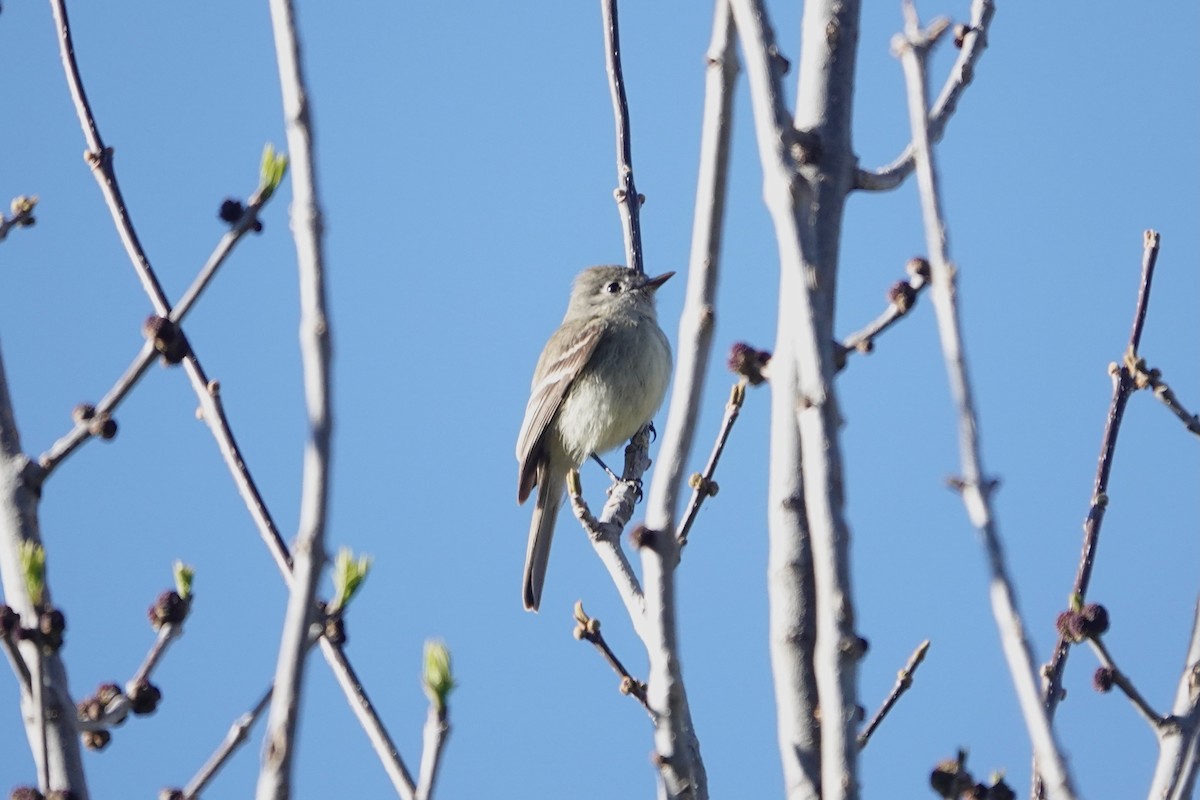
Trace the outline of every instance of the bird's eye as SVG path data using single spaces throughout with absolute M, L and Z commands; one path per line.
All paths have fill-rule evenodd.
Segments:
M 615 294 L 620 292 L 621 288 L 621 284 L 617 281 L 613 281 L 605 286 L 605 291 L 610 294 Z

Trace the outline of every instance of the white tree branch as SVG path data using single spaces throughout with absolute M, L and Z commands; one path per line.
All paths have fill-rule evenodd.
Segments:
M 300 281 L 300 344 L 310 431 L 304 459 L 299 530 L 293 556 L 294 581 L 283 626 L 257 794 L 258 800 L 283 800 L 290 795 L 290 779 L 299 712 L 299 699 L 315 605 L 317 582 L 326 560 L 324 543 L 332 418 L 330 407 L 330 335 L 324 287 L 323 224 L 316 183 L 310 105 L 305 84 L 293 5 L 289 0 L 273 0 L 270 4 L 280 78 L 292 177 L 291 227 L 296 244 Z
M 849 571 L 849 531 L 843 516 L 842 475 L 838 429 L 841 423 L 833 383 L 836 370 L 832 325 L 842 211 L 854 175 L 849 133 L 859 10 L 858 2 L 810 2 L 805 5 L 795 128 L 785 112 L 780 86 L 781 60 L 761 1 L 733 0 L 732 4 L 746 62 L 764 178 L 764 199 L 774 222 L 781 261 L 780 300 L 777 341 L 771 364 L 773 403 L 770 509 L 770 586 L 772 653 L 785 777 L 789 798 L 821 796 L 827 798 L 857 798 L 857 662 L 862 650 L 856 634 Z M 815 708 L 820 707 L 820 778 L 814 771 Z
M 929 116 L 929 135 L 931 143 L 937 144 L 944 135 L 946 127 L 968 85 L 972 82 L 976 65 L 988 44 L 988 35 L 995 8 L 993 0 L 972 0 L 969 25 L 963 33 L 959 54 Z M 876 170 L 858 170 L 856 178 L 856 188 L 874 191 L 882 191 L 897 188 L 914 170 L 915 143 L 911 143 L 892 163 Z
M 909 116 L 913 135 L 914 157 L 931 270 L 931 290 L 949 383 L 957 410 L 962 477 L 958 486 L 970 520 L 980 533 L 991 572 L 990 595 L 1000 637 L 1042 777 L 1050 797 L 1065 800 L 1074 797 L 1070 777 L 1039 696 L 1033 658 L 1024 627 L 1017 609 L 1015 593 L 1009 576 L 991 504 L 992 481 L 984 474 L 978 431 L 978 418 L 968 374 L 957 308 L 955 268 L 950 262 L 929 128 L 924 59 L 930 47 L 945 30 L 945 20 L 935 22 L 929 31 L 922 31 L 910 1 L 905 3 L 906 33 L 895 37 L 892 45 L 903 66 L 907 87 Z
M 1185 664 L 1180 677 L 1172 713 L 1176 725 L 1159 730 L 1159 753 L 1148 798 L 1152 800 L 1186 800 L 1193 797 L 1200 765 L 1200 601 L 1195 605 L 1193 622 Z
M 14 649 L 30 679 L 30 684 L 20 683 L 20 700 L 25 730 L 37 770 L 40 791 L 45 795 L 54 790 L 70 790 L 74 797 L 86 800 L 89 795 L 81 757 L 80 740 L 75 726 L 76 708 L 70 694 L 66 670 L 57 650 L 46 648 L 36 641 L 23 638 Z M 39 605 L 29 593 L 23 572 L 20 551 L 24 543 L 41 544 L 37 512 L 39 492 L 37 470 L 22 451 L 2 360 L 0 358 L 0 581 L 3 585 L 5 601 L 18 616 L 22 627 L 37 630 L 40 613 L 51 607 L 50 590 L 48 578 Z

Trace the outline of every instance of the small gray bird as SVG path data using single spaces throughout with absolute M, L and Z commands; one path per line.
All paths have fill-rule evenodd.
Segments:
M 543 349 L 534 373 L 531 390 L 516 447 L 519 470 L 518 502 L 523 504 L 536 485 L 538 490 L 529 536 L 523 582 L 523 607 L 536 611 L 540 604 L 554 528 L 568 475 L 592 455 L 606 452 L 627 441 L 651 419 L 662 403 L 673 366 L 669 342 L 656 322 L 655 291 L 675 273 L 671 272 L 652 278 L 622 266 L 597 266 L 586 269 L 577 276 L 564 320 Z

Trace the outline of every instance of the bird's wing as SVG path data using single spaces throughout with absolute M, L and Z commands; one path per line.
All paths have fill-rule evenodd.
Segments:
M 581 331 L 573 333 L 560 329 L 551 337 L 536 368 L 530 394 L 516 447 L 516 456 L 520 464 L 518 500 L 522 503 L 527 499 L 537 481 L 537 467 L 544 444 L 544 436 L 561 405 L 571 385 L 592 356 L 604 333 L 604 324 L 597 322 L 585 326 Z M 552 358 L 546 354 L 560 350 L 562 355 Z

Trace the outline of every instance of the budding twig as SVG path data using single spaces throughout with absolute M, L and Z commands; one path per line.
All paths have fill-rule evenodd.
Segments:
M 905 666 L 898 674 L 896 682 L 881 706 L 858 737 L 858 745 L 860 749 L 865 748 L 873 734 L 901 697 L 912 685 L 915 672 L 923 661 L 931 644 L 929 640 L 924 640 L 911 655 Z
M 929 285 L 929 262 L 922 258 L 913 258 L 905 265 L 910 276 L 908 281 L 898 281 L 890 287 L 888 294 L 888 307 L 874 320 L 861 330 L 849 336 L 840 343 L 839 369 L 845 368 L 849 355 L 855 352 L 869 353 L 873 351 L 875 339 L 899 320 L 908 314 L 915 305 L 918 295 Z
M 1128 698 L 1138 711 L 1154 730 L 1160 730 L 1172 724 L 1170 719 L 1156 712 L 1136 688 L 1128 677 L 1117 666 L 1115 661 L 1100 637 L 1091 637 L 1087 641 L 1103 665 L 1106 679 L 1119 688 Z
M 654 714 L 647 701 L 646 684 L 632 676 L 608 644 L 601 633 L 600 621 L 587 615 L 582 606 L 582 601 L 577 601 L 574 608 L 574 616 L 576 626 L 573 632 L 576 639 L 591 642 L 603 656 L 610 666 L 621 678 L 620 693 L 633 696 L 654 719 Z
M 1087 596 L 1102 525 L 1108 502 L 1109 480 L 1115 457 L 1116 447 L 1124 414 L 1129 400 L 1136 388 L 1136 380 L 1128 365 L 1113 364 L 1110 368 L 1113 390 L 1105 424 L 1091 499 L 1083 526 L 1084 534 L 1080 561 L 1070 595 L 1082 602 Z M 1152 229 L 1144 233 L 1140 283 L 1126 354 L 1133 356 L 1132 363 L 1136 365 L 1136 356 L 1147 314 L 1151 288 L 1160 245 L 1160 235 Z M 1043 669 L 1043 702 L 1048 715 L 1052 718 L 1062 697 L 1062 683 L 1071 644 L 1070 639 L 1060 634 L 1051 660 Z
M 717 437 L 704 470 L 691 476 L 689 483 L 693 491 L 677 534 L 680 548 L 686 546 L 690 530 L 704 501 L 710 497 L 716 496 L 719 488 L 713 477 L 724 448 L 744 402 L 747 381 L 744 377 L 732 387 Z

